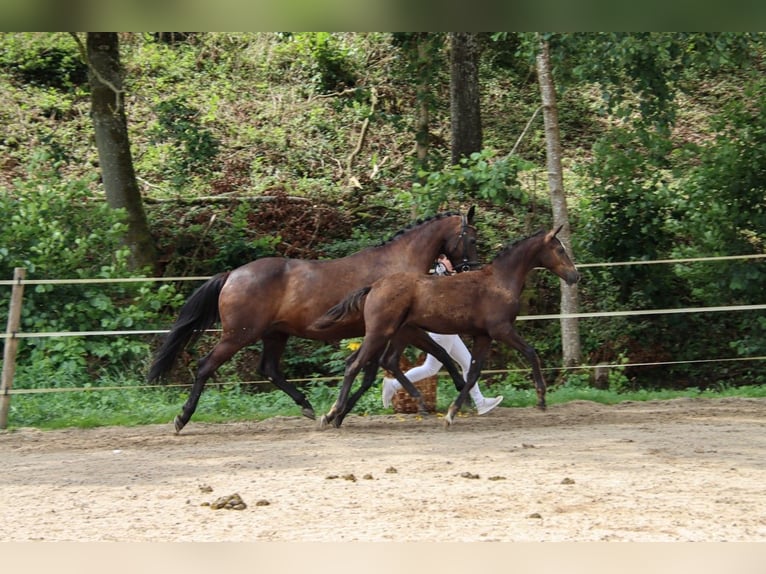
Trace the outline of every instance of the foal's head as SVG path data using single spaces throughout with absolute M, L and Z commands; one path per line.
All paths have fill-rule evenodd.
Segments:
M 562 243 L 557 236 L 563 226 L 559 226 L 558 228 L 549 232 L 544 235 L 542 245 L 539 251 L 538 258 L 540 265 L 550 270 L 571 285 L 579 281 L 580 275 L 567 253 Z

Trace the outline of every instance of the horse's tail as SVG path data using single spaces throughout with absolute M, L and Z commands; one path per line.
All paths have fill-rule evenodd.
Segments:
M 360 313 L 363 309 L 366 298 L 372 287 L 368 286 L 351 293 L 343 300 L 331 308 L 320 317 L 313 323 L 312 327 L 319 330 L 330 328 L 336 324 L 343 321 L 353 315 Z
M 158 381 L 170 372 L 177 357 L 186 346 L 195 343 L 205 331 L 220 319 L 218 304 L 218 299 L 222 288 L 230 272 L 224 272 L 216 275 L 195 290 L 181 308 L 179 316 L 156 353 L 147 377 L 149 382 Z

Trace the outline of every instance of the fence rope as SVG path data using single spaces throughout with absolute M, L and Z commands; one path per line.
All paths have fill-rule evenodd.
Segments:
M 0 280 L 0 286 L 17 284 L 32 285 L 48 284 L 52 285 L 75 284 L 94 284 L 156 282 L 207 281 L 213 276 L 193 276 L 191 277 L 141 277 L 119 278 L 106 278 L 40 279 L 25 279 L 20 281 L 8 280 Z M 766 258 L 766 254 L 745 254 L 747 255 L 716 256 L 689 258 L 650 260 L 639 260 L 612 262 L 590 263 L 581 263 L 577 264 L 578 269 L 619 266 L 638 265 L 669 264 L 707 262 L 734 260 L 749 260 Z
M 665 309 L 609 311 L 561 314 L 519 315 L 516 320 L 551 320 L 567 318 L 588 318 L 674 314 L 684 314 L 714 312 L 765 310 L 766 304 L 742 305 Z M 122 283 L 201 281 L 209 280 L 211 276 L 194 276 L 190 277 L 139 277 L 86 279 L 40 279 L 0 280 L 0 286 L 27 285 L 101 284 Z M 106 336 L 160 335 L 168 333 L 169 329 L 148 329 L 144 330 L 80 331 L 68 331 L 29 333 L 25 332 L 0 333 L 0 339 L 27 338 Z M 577 264 L 578 269 L 631 265 L 674 264 L 734 260 L 749 260 L 766 258 L 766 254 L 719 256 L 692 258 L 629 261 Z M 643 367 L 722 362 L 757 361 L 766 360 L 766 356 L 757 356 L 675 361 L 568 366 L 567 370 L 581 369 Z M 38 394 L 58 392 L 82 392 L 130 389 L 171 388 L 189 388 L 191 384 L 146 385 L 48 388 L 26 389 L 11 389 L 6 391 L 12 395 Z M 264 385 L 272 382 L 264 380 L 231 383 L 208 381 L 207 386 L 244 385 Z M 341 380 L 342 376 L 330 376 L 295 379 L 288 379 L 293 383 Z M 529 372 L 529 368 L 482 371 L 483 375 Z M 562 367 L 545 367 L 542 371 L 560 371 Z M 207 329 L 206 333 L 221 332 L 221 329 Z
M 737 357 L 673 361 L 601 364 L 595 365 L 581 365 L 569 367 L 542 367 L 541 371 L 550 372 L 556 372 L 564 370 L 593 370 L 597 368 L 608 368 L 649 367 L 707 363 L 714 362 L 738 362 L 766 360 L 766 356 L 755 356 L 751 357 Z M 160 384 L 128 385 L 120 386 L 73 387 L 16 389 L 10 389 L 7 394 L 14 395 L 23 395 L 76 392 L 120 391 L 128 389 L 144 390 L 149 389 L 182 388 L 190 388 L 192 383 L 164 383 Z M 251 381 L 223 382 L 208 381 L 205 387 L 216 387 L 240 385 L 263 385 L 274 384 L 267 380 L 255 380 Z M 342 381 L 343 375 L 332 376 L 286 379 L 292 383 L 323 382 Z M 532 369 L 528 367 L 509 369 L 488 369 L 481 372 L 482 377 L 488 375 L 518 373 L 528 373 Z M 442 370 L 436 373 L 440 376 L 448 376 L 447 371 Z
M 719 306 L 688 308 L 655 309 L 645 310 L 634 310 L 612 311 L 554 314 L 532 315 L 519 315 L 516 320 L 541 320 L 571 318 L 584 318 L 607 317 L 659 315 L 664 314 L 682 314 L 712 312 L 733 311 L 746 311 L 766 309 L 766 304 L 756 304 L 752 305 Z
M 125 283 L 159 282 L 198 281 L 204 281 L 209 279 L 213 276 L 193 276 L 189 277 L 134 277 L 112 278 L 95 278 L 51 279 L 26 279 L 19 281 L 18 284 L 29 285 L 37 285 L 48 284 L 52 285 L 79 284 L 96 284 Z M 0 280 L 0 285 L 12 285 L 17 284 L 15 280 Z
M 694 313 L 752 311 L 766 309 L 766 304 L 754 304 L 752 305 L 720 306 L 660 309 L 589 312 L 560 314 L 518 315 L 517 321 L 532 320 L 550 320 L 566 318 L 587 318 L 658 315 L 667 314 L 690 314 Z M 148 329 L 144 330 L 84 331 L 33 332 L 0 333 L 0 339 L 20 338 L 37 338 L 62 337 L 155 335 L 167 334 L 169 329 Z M 205 333 L 212 333 L 221 332 L 221 329 L 207 329 Z
M 766 258 L 766 254 L 751 254 L 747 255 L 719 256 L 692 258 L 665 259 L 655 260 L 639 260 L 615 262 L 591 263 L 581 263 L 576 265 L 578 269 L 585 268 L 637 265 L 664 264 L 692 263 L 701 262 L 736 260 L 746 260 Z

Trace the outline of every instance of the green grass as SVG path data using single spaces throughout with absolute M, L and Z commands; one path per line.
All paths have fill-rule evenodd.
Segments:
M 64 428 L 87 428 L 112 425 L 127 426 L 170 423 L 179 412 L 188 395 L 187 389 L 157 387 L 148 389 L 127 387 L 122 389 L 99 390 L 95 388 L 87 391 L 13 395 L 11 403 L 8 422 L 9 428 L 32 427 L 45 430 Z M 287 395 L 280 391 L 252 393 L 246 391 L 239 385 L 234 384 L 218 388 L 206 389 L 192 420 L 212 423 L 260 420 L 276 416 L 300 416 L 300 410 Z M 705 398 L 738 397 L 766 397 L 766 385 L 734 387 L 703 391 L 699 389 L 619 392 L 583 386 L 560 385 L 550 388 L 547 397 L 549 405 L 561 404 L 576 400 L 586 400 L 609 405 L 627 401 L 665 400 L 683 397 Z M 489 396 L 503 394 L 503 407 L 533 407 L 536 403 L 536 395 L 533 388 L 523 388 L 510 384 L 496 383 L 482 389 Z M 304 391 L 319 414 L 329 409 L 337 394 L 336 387 L 318 383 L 306 385 Z M 386 414 L 393 411 L 381 407 L 379 385 L 375 385 L 359 402 L 353 412 L 364 415 Z M 439 383 L 437 410 L 444 412 L 457 393 L 451 383 L 442 378 Z

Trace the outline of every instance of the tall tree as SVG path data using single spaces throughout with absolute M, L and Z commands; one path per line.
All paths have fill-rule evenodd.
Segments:
M 541 38 L 537 60 L 537 70 L 542 102 L 545 132 L 548 179 L 553 213 L 554 227 L 563 226 L 558 236 L 568 251 L 572 254 L 571 233 L 563 181 L 561 141 L 558 118 L 558 110 L 555 86 L 552 74 L 549 45 L 547 41 Z M 561 324 L 564 366 L 569 367 L 579 364 L 581 357 L 581 349 L 579 331 L 579 322 L 577 318 L 561 318 Z M 577 284 L 568 285 L 561 279 L 561 314 L 570 314 L 577 313 L 579 305 Z
M 417 77 L 416 98 L 417 102 L 416 119 L 416 153 L 419 166 L 425 167 L 429 144 L 430 112 L 432 98 L 429 81 L 431 76 L 430 67 L 429 47 L 431 42 L 426 32 L 415 33 Z
M 88 32 L 86 44 L 86 59 L 88 66 L 91 91 L 91 113 L 103 183 L 108 204 L 115 209 L 124 209 L 127 216 L 127 230 L 125 241 L 131 253 L 131 265 L 136 270 L 148 267 L 155 268 L 157 261 L 156 249 L 149 228 L 134 170 L 128 135 L 118 37 L 117 33 L 96 33 Z
M 436 103 L 436 98 L 433 87 L 442 64 L 440 60 L 441 34 L 426 32 L 393 33 L 394 43 L 400 47 L 403 56 L 402 60 L 405 66 L 404 70 L 408 81 L 415 84 L 415 116 L 414 120 L 416 156 L 418 169 L 427 169 L 429 148 L 431 143 L 430 133 L 431 115 Z
M 453 164 L 457 164 L 461 158 L 482 150 L 482 129 L 480 111 L 479 67 L 480 47 L 478 36 L 474 33 L 455 32 L 450 34 L 450 70 L 451 74 L 450 87 L 451 131 L 451 158 Z

